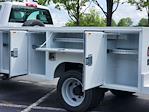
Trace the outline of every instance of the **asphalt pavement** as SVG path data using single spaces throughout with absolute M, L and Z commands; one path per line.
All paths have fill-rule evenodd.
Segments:
M 26 76 L 20 76 L 22 77 L 15 78 L 10 80 L 0 81 L 0 112 L 66 112 L 59 103 L 56 92 L 56 88 L 57 80 L 51 81 L 46 80 L 42 77 Z M 95 112 L 149 112 L 149 95 L 136 95 L 132 97 L 126 98 L 118 98 L 113 95 L 110 92 L 106 93 L 105 97 L 102 103 L 96 108 L 90 111 Z

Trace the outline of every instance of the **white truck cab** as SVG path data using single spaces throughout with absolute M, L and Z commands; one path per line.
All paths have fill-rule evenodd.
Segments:
M 19 27 L 23 25 L 26 26 L 49 26 L 53 25 L 53 23 L 51 15 L 49 9 L 45 6 L 38 5 L 36 2 L 13 2 L 8 1 L 4 2 L 0 2 L 0 18 L 1 16 L 0 26 L 17 27 Z

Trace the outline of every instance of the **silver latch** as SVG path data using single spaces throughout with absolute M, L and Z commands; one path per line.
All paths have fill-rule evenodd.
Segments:
M 15 57 L 14 58 L 18 57 L 18 48 L 14 48 L 12 52 L 11 50 L 11 57 Z
M 90 53 L 86 59 L 86 65 L 91 66 L 92 64 L 92 55 Z

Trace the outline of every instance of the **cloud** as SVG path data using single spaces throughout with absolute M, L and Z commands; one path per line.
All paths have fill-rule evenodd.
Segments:
M 129 17 L 133 20 L 134 24 L 137 24 L 141 18 L 147 18 L 147 14 L 145 10 L 141 11 L 135 9 L 137 8 L 134 6 L 132 6 L 128 4 L 123 4 L 119 6 L 118 10 L 114 13 L 113 18 L 117 21 L 118 21 L 122 18 Z

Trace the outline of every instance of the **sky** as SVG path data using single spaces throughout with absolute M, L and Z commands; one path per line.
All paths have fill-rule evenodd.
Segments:
M 141 11 L 136 10 L 136 6 L 134 6 L 130 5 L 126 3 L 124 4 L 120 4 L 116 12 L 114 13 L 113 18 L 117 23 L 121 18 L 123 18 L 130 17 L 133 21 L 134 23 L 132 24 L 136 25 L 142 17 L 143 18 L 147 18 L 147 15 L 145 10 Z M 60 10 L 56 9 L 54 5 L 53 4 L 49 6 L 51 13 L 55 26 L 64 26 L 66 22 L 68 22 L 70 19 L 67 13 L 68 12 L 63 9 Z M 86 14 L 90 8 L 94 8 L 98 10 L 96 11 L 99 11 L 99 13 L 102 17 L 106 18 L 105 17 L 101 10 L 93 3 L 92 4 L 88 10 L 86 10 Z M 100 0 L 100 3 L 104 9 L 106 9 L 105 5 L 105 1 L 104 0 Z

